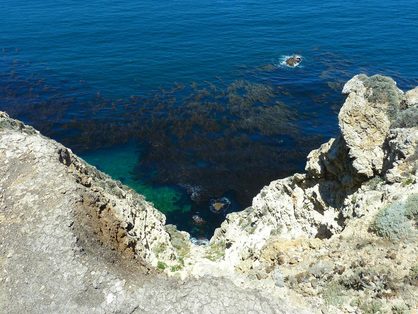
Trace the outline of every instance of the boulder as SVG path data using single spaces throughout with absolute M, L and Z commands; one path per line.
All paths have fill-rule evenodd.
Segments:
M 292 55 L 294 56 L 290 57 L 285 61 L 286 65 L 291 66 L 289 67 L 294 67 L 300 64 L 301 62 L 301 57 L 298 55 Z
M 415 88 L 405 93 L 405 103 L 407 107 L 418 106 L 418 87 Z

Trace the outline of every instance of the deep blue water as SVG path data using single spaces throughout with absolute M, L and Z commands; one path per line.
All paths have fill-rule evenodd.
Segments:
M 418 1 L 303 1 L 293 4 L 283 1 L 158 1 L 90 1 L 78 2 L 41 0 L 29 2 L 2 0 L 0 6 L 0 109 L 35 126 L 47 135 L 63 142 L 96 166 L 142 193 L 167 215 L 168 221 L 193 234 L 209 236 L 227 212 L 243 209 L 251 204 L 251 199 L 262 186 L 275 179 L 303 170 L 307 152 L 338 133 L 337 114 L 343 100 L 340 92 L 344 82 L 357 73 L 392 75 L 401 89 L 406 90 L 418 85 Z M 211 203 L 225 196 L 231 203 L 224 213 L 214 214 L 210 209 Z M 302 56 L 302 64 L 294 69 L 281 64 L 285 57 L 296 53 Z M 196 226 L 191 220 L 196 213 L 209 222 L 204 226 Z

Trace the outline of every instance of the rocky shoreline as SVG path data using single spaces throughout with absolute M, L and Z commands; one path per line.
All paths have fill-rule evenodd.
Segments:
M 346 84 L 343 90 L 345 101 L 339 115 L 340 136 L 331 140 L 309 154 L 305 173 L 271 182 L 253 200 L 252 206 L 241 212 L 229 214 L 208 245 L 197 246 L 190 242 L 190 235 L 165 222 L 165 216 L 143 197 L 86 163 L 62 145 L 43 136 L 31 127 L 0 112 L 0 312 L 26 312 L 135 313 L 194 313 L 198 310 L 209 313 L 372 313 L 415 313 L 418 307 L 418 87 L 405 93 L 398 89 L 395 82 L 389 77 L 357 75 Z

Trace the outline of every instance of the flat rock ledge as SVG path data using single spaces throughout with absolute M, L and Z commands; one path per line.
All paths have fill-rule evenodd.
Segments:
M 241 212 L 229 214 L 208 245 L 196 246 L 191 243 L 189 234 L 165 223 L 165 216 L 142 196 L 89 165 L 62 145 L 41 135 L 38 131 L 0 111 L 0 313 L 11 313 L 253 313 L 360 313 L 417 311 L 418 293 L 418 87 L 404 94 L 389 77 L 357 75 L 344 86 L 343 93 L 346 98 L 339 115 L 340 134 L 309 154 L 305 173 L 271 182 L 253 200 L 252 206 Z

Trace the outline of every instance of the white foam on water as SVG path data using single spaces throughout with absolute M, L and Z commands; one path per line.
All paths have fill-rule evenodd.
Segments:
M 301 66 L 302 61 L 294 66 L 289 66 L 286 62 L 286 60 L 296 55 L 297 54 L 293 54 L 291 55 L 285 55 L 279 56 L 281 57 L 277 60 L 278 61 L 274 60 L 272 62 L 275 67 L 281 68 L 284 67 L 291 68 L 295 68 Z M 305 59 L 300 55 L 299 56 L 303 59 L 301 60 Z

